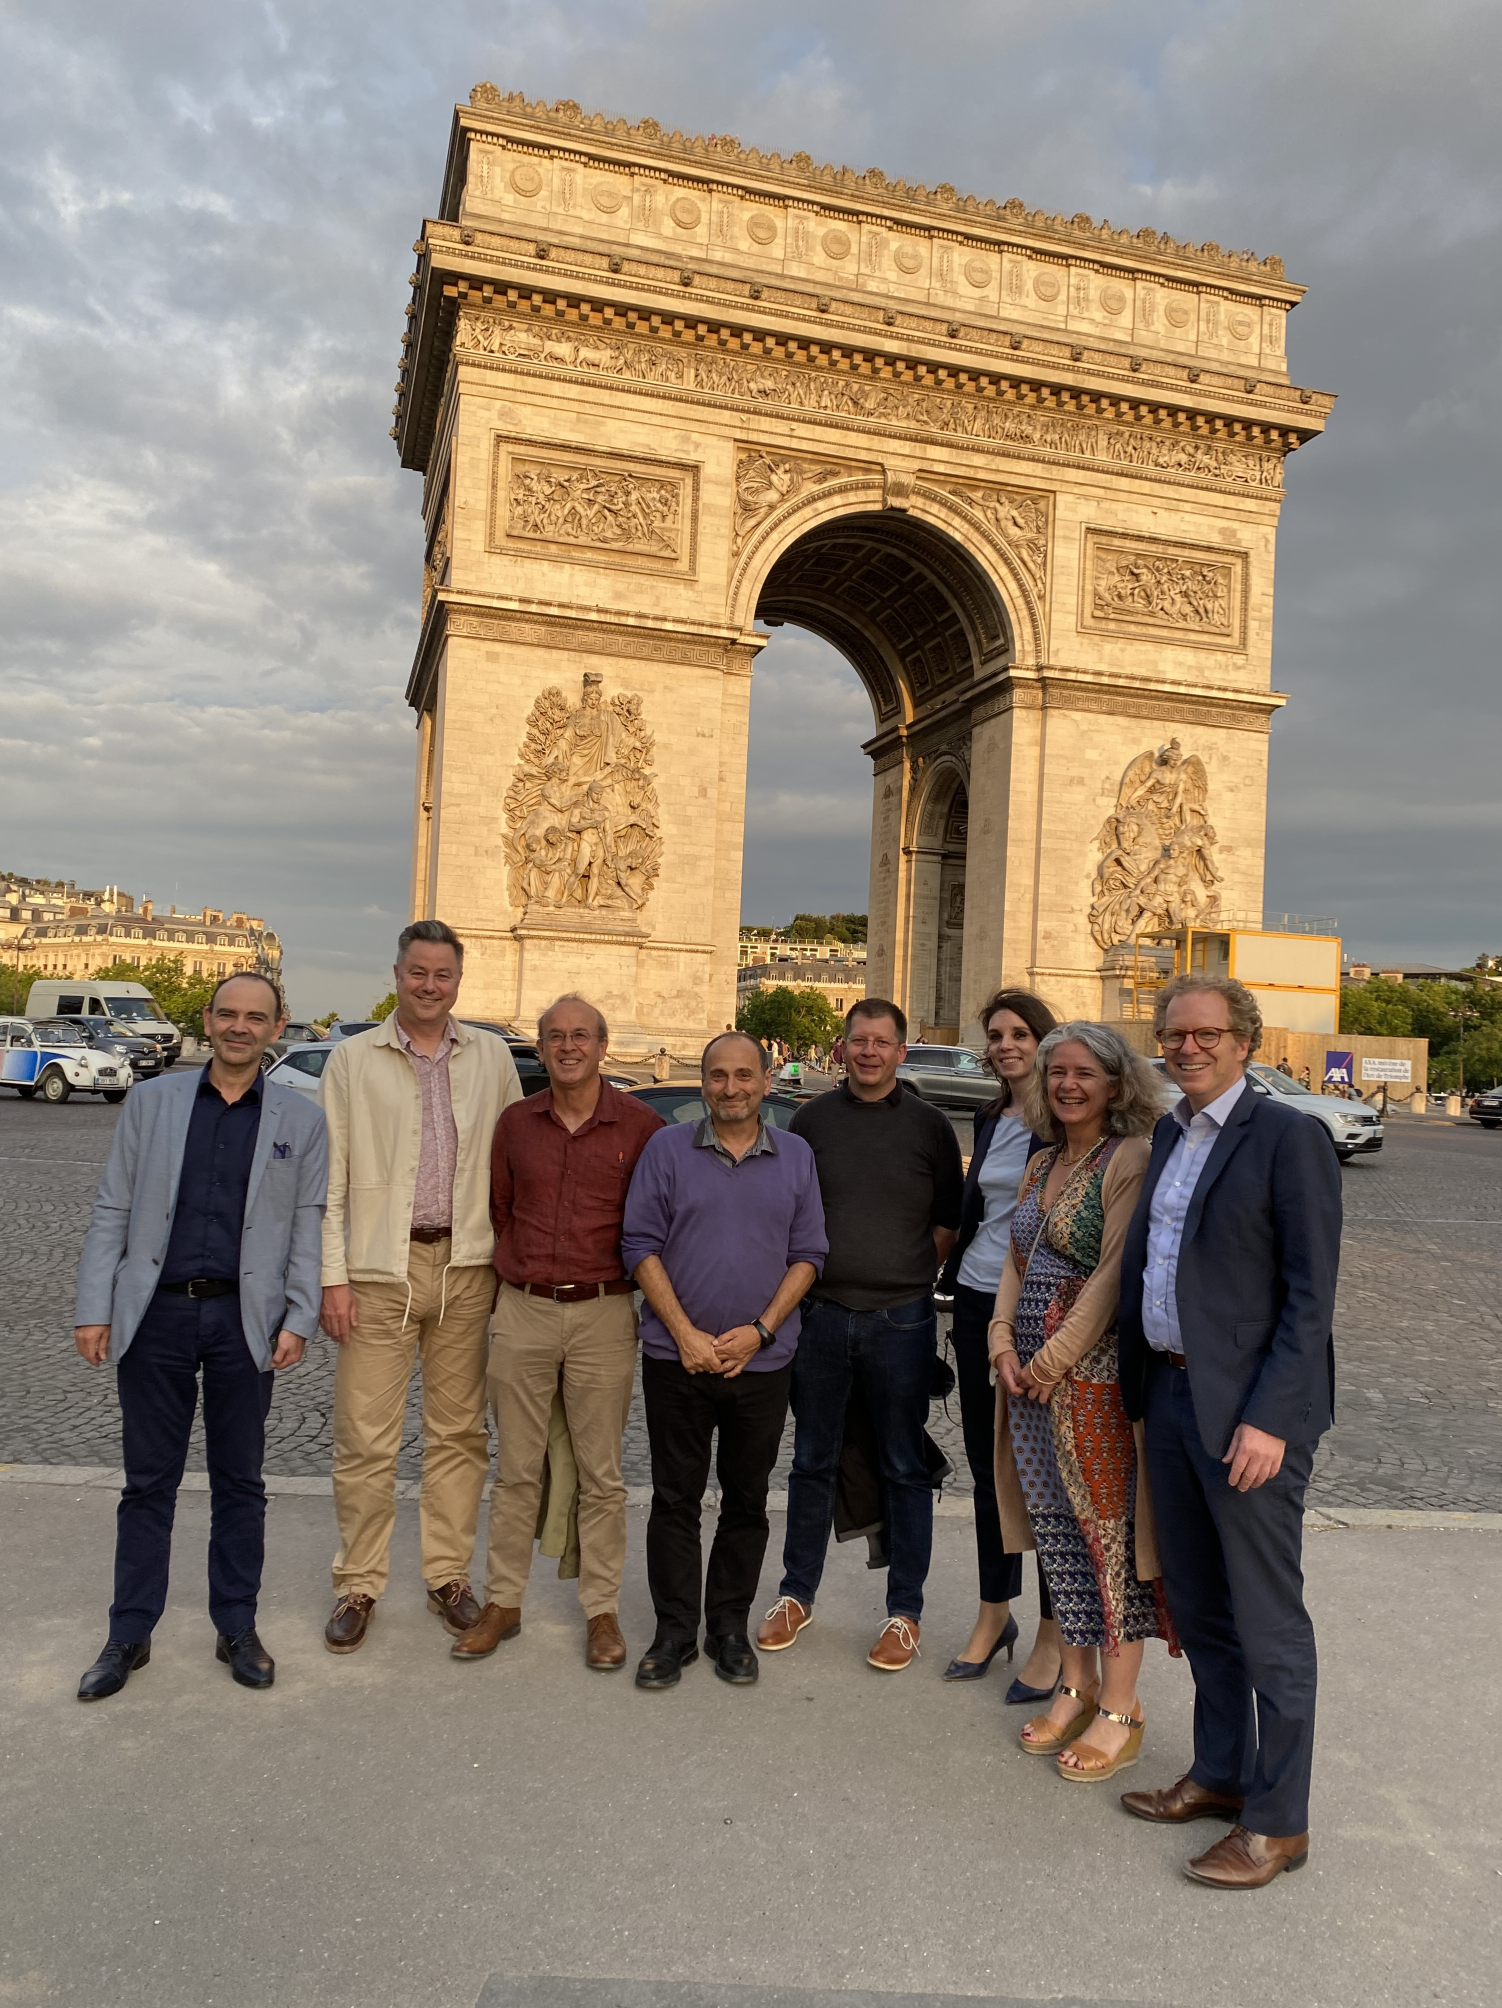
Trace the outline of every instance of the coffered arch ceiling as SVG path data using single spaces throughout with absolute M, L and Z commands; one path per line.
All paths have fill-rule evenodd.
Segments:
M 818 634 L 846 655 L 866 686 L 879 727 L 901 723 L 958 694 L 980 671 L 1012 660 L 1012 639 L 1004 607 L 992 583 L 963 547 L 937 528 L 905 513 L 891 510 L 845 516 L 813 526 L 778 557 L 762 586 L 755 617 L 768 625 L 794 624 Z

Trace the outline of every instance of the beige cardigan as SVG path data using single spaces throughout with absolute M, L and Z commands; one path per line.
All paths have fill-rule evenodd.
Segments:
M 325 1287 L 355 1281 L 406 1283 L 422 1121 L 421 1089 L 413 1065 L 398 1044 L 394 1014 L 378 1027 L 335 1045 L 322 1075 L 320 1097 L 327 1123 L 329 1147 L 328 1200 L 324 1219 L 322 1283 Z M 455 1021 L 448 1075 L 457 1139 L 450 1262 L 453 1267 L 480 1266 L 493 1260 L 494 1240 L 490 1214 L 491 1146 L 500 1112 L 523 1095 L 516 1069 L 502 1037 Z
M 1104 1225 L 1099 1263 L 1056 1332 L 1029 1364 L 1030 1377 L 1051 1388 L 1057 1386 L 1115 1322 L 1119 1301 L 1121 1253 L 1150 1157 L 1150 1140 L 1143 1138 L 1126 1138 L 1113 1155 L 1102 1182 Z M 995 1477 L 1004 1546 L 1008 1552 L 1022 1552 L 1036 1546 L 1027 1516 L 1008 1421 L 1008 1394 L 998 1375 L 997 1386 Z M 1135 1516 L 1137 1579 L 1148 1582 L 1160 1574 L 1141 1423 L 1133 1424 L 1137 1458 Z M 993 1366 L 1000 1352 L 1015 1351 L 1015 1316 L 1023 1279 L 1010 1248 L 997 1293 L 987 1341 Z

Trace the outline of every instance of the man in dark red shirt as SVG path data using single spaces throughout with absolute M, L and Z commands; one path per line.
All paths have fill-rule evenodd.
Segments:
M 498 1435 L 497 1470 L 490 1503 L 486 1600 L 479 1619 L 451 1648 L 459 1661 L 485 1657 L 519 1630 L 537 1525 L 553 1400 L 560 1386 L 579 1480 L 580 1599 L 587 1621 L 586 1664 L 604 1671 L 625 1665 L 626 1651 L 616 1614 L 627 1539 L 621 1449 L 636 1364 L 636 1318 L 620 1248 L 625 1199 L 636 1162 L 662 1117 L 599 1077 L 609 1038 L 603 1015 L 583 998 L 562 996 L 541 1015 L 538 1040 L 551 1085 L 502 1112 L 492 1146 L 491 1203 L 500 1286 L 491 1331 L 488 1390 Z

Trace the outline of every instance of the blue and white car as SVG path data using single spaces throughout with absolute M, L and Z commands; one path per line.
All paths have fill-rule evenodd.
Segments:
M 63 1024 L 32 1025 L 20 1020 L 0 1022 L 0 1086 L 13 1090 L 25 1099 L 39 1098 L 52 1103 L 62 1103 L 75 1093 L 97 1093 L 111 1103 L 123 1102 L 134 1078 L 128 1056 L 95 1048 L 81 1028 Z

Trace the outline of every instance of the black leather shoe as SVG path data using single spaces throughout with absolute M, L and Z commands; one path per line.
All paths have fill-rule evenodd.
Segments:
M 274 1683 L 275 1671 L 274 1662 L 263 1646 L 255 1629 L 251 1628 L 232 1638 L 219 1634 L 216 1641 L 216 1659 L 229 1666 L 234 1680 L 239 1684 L 254 1689 L 268 1688 Z
M 717 1636 L 705 1635 L 705 1653 L 713 1664 L 717 1676 L 730 1684 L 753 1685 L 759 1678 L 759 1661 L 747 1635 L 733 1633 Z
M 682 1669 L 699 1658 L 699 1650 L 696 1641 L 686 1642 L 660 1636 L 654 1639 L 639 1663 L 634 1682 L 640 1688 L 652 1690 L 667 1688 L 679 1682 Z
M 110 1639 L 97 1660 L 83 1676 L 78 1689 L 78 1700 L 87 1702 L 109 1697 L 123 1689 L 131 1673 L 147 1665 L 150 1658 L 150 1642 L 129 1643 Z

